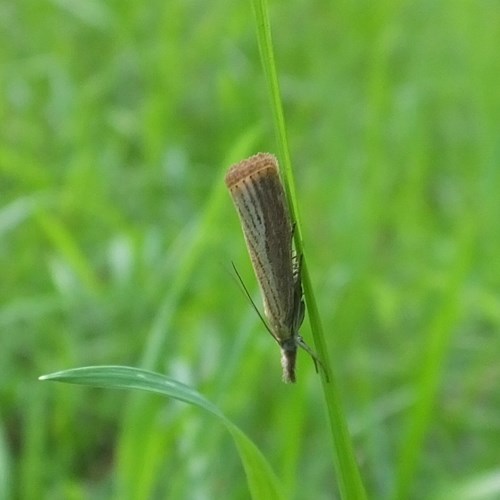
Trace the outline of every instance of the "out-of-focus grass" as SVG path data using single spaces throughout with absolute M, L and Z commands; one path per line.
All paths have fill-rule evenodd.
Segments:
M 191 408 L 150 398 L 138 402 L 123 393 L 39 385 L 38 374 L 86 364 L 143 364 L 197 387 L 252 436 L 274 467 L 290 497 L 331 498 L 335 488 L 319 383 L 309 359 L 299 358 L 299 383 L 293 388 L 280 383 L 279 354 L 226 272 L 233 259 L 249 284 L 254 282 L 238 224 L 220 178 L 234 157 L 276 148 L 249 2 L 13 2 L 0 2 L 0 254 L 1 480 L 22 498 L 111 498 L 135 483 L 136 493 L 183 499 L 199 495 L 247 498 L 243 473 L 228 436 Z M 484 491 L 478 478 L 498 475 L 500 349 L 499 166 L 500 108 L 500 7 L 494 2 L 271 2 L 271 20 L 308 257 L 336 371 L 370 498 L 428 498 L 453 488 L 454 495 Z M 129 425 L 137 405 L 143 420 Z

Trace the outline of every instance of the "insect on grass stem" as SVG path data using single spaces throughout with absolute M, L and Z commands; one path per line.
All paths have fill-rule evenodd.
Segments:
M 314 353 L 305 343 L 299 333 L 299 329 L 304 319 L 305 307 L 303 296 L 301 274 L 301 256 L 294 255 L 292 245 L 294 225 L 292 223 L 282 183 L 279 174 L 278 163 L 274 155 L 267 153 L 259 153 L 230 167 L 226 175 L 225 181 L 231 195 L 239 216 L 250 257 L 259 284 L 264 306 L 264 315 L 267 322 L 260 316 L 269 332 L 280 346 L 283 372 L 283 380 L 288 384 L 296 381 L 295 369 L 297 349 L 301 347 L 312 356 L 316 367 L 321 364 Z M 246 295 L 251 298 L 239 275 L 235 269 Z

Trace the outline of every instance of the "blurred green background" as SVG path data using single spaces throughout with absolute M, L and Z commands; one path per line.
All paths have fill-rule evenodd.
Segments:
M 196 387 L 245 430 L 269 459 L 290 499 L 337 497 L 330 443 L 319 380 L 307 355 L 300 354 L 297 386 L 285 386 L 280 380 L 279 352 L 228 272 L 233 259 L 251 290 L 256 286 L 234 209 L 222 179 L 229 164 L 258 151 L 277 151 L 266 87 L 261 71 L 250 2 L 186 0 L 152 1 L 0 0 L 0 269 L 0 498 L 50 499 L 111 498 L 249 498 L 244 475 L 232 441 L 220 424 L 191 407 L 157 397 L 37 382 L 39 374 L 83 365 L 118 364 L 149 367 Z M 272 0 L 270 13 L 308 259 L 363 478 L 370 499 L 389 499 L 399 484 L 406 483 L 408 498 L 500 498 L 500 297 L 500 56 L 500 4 L 495 1 L 420 0 L 332 1 Z M 310 340 L 307 320 L 301 333 Z M 141 418 L 130 418 L 138 407 Z

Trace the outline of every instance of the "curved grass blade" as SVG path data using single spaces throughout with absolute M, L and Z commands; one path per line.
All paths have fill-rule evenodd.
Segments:
M 105 388 L 124 389 L 135 389 L 154 393 L 173 398 L 198 407 L 217 417 L 226 427 L 231 434 L 238 450 L 246 475 L 249 489 L 253 499 L 283 499 L 277 478 L 269 464 L 255 444 L 234 424 L 224 415 L 220 409 L 205 398 L 191 387 L 158 373 L 131 367 L 121 366 L 89 366 L 57 372 L 41 376 L 38 380 L 47 381 L 54 381 Z

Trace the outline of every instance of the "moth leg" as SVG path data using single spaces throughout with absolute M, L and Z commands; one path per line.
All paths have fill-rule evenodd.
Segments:
M 329 382 L 328 372 L 323 364 L 316 354 L 304 341 L 300 335 L 298 335 L 296 341 L 297 345 L 309 354 L 314 362 L 316 373 L 319 373 L 318 366 L 322 369 L 325 375 L 326 381 Z
M 297 255 L 295 252 L 292 258 L 293 264 L 293 273 L 295 285 L 297 282 L 301 284 L 301 276 L 302 268 L 303 254 Z
M 303 299 L 303 293 L 301 276 L 302 260 L 302 253 L 297 259 L 296 255 L 293 262 L 293 270 L 294 292 L 294 304 L 293 331 L 297 333 L 299 329 L 303 322 L 305 315 L 305 303 Z

